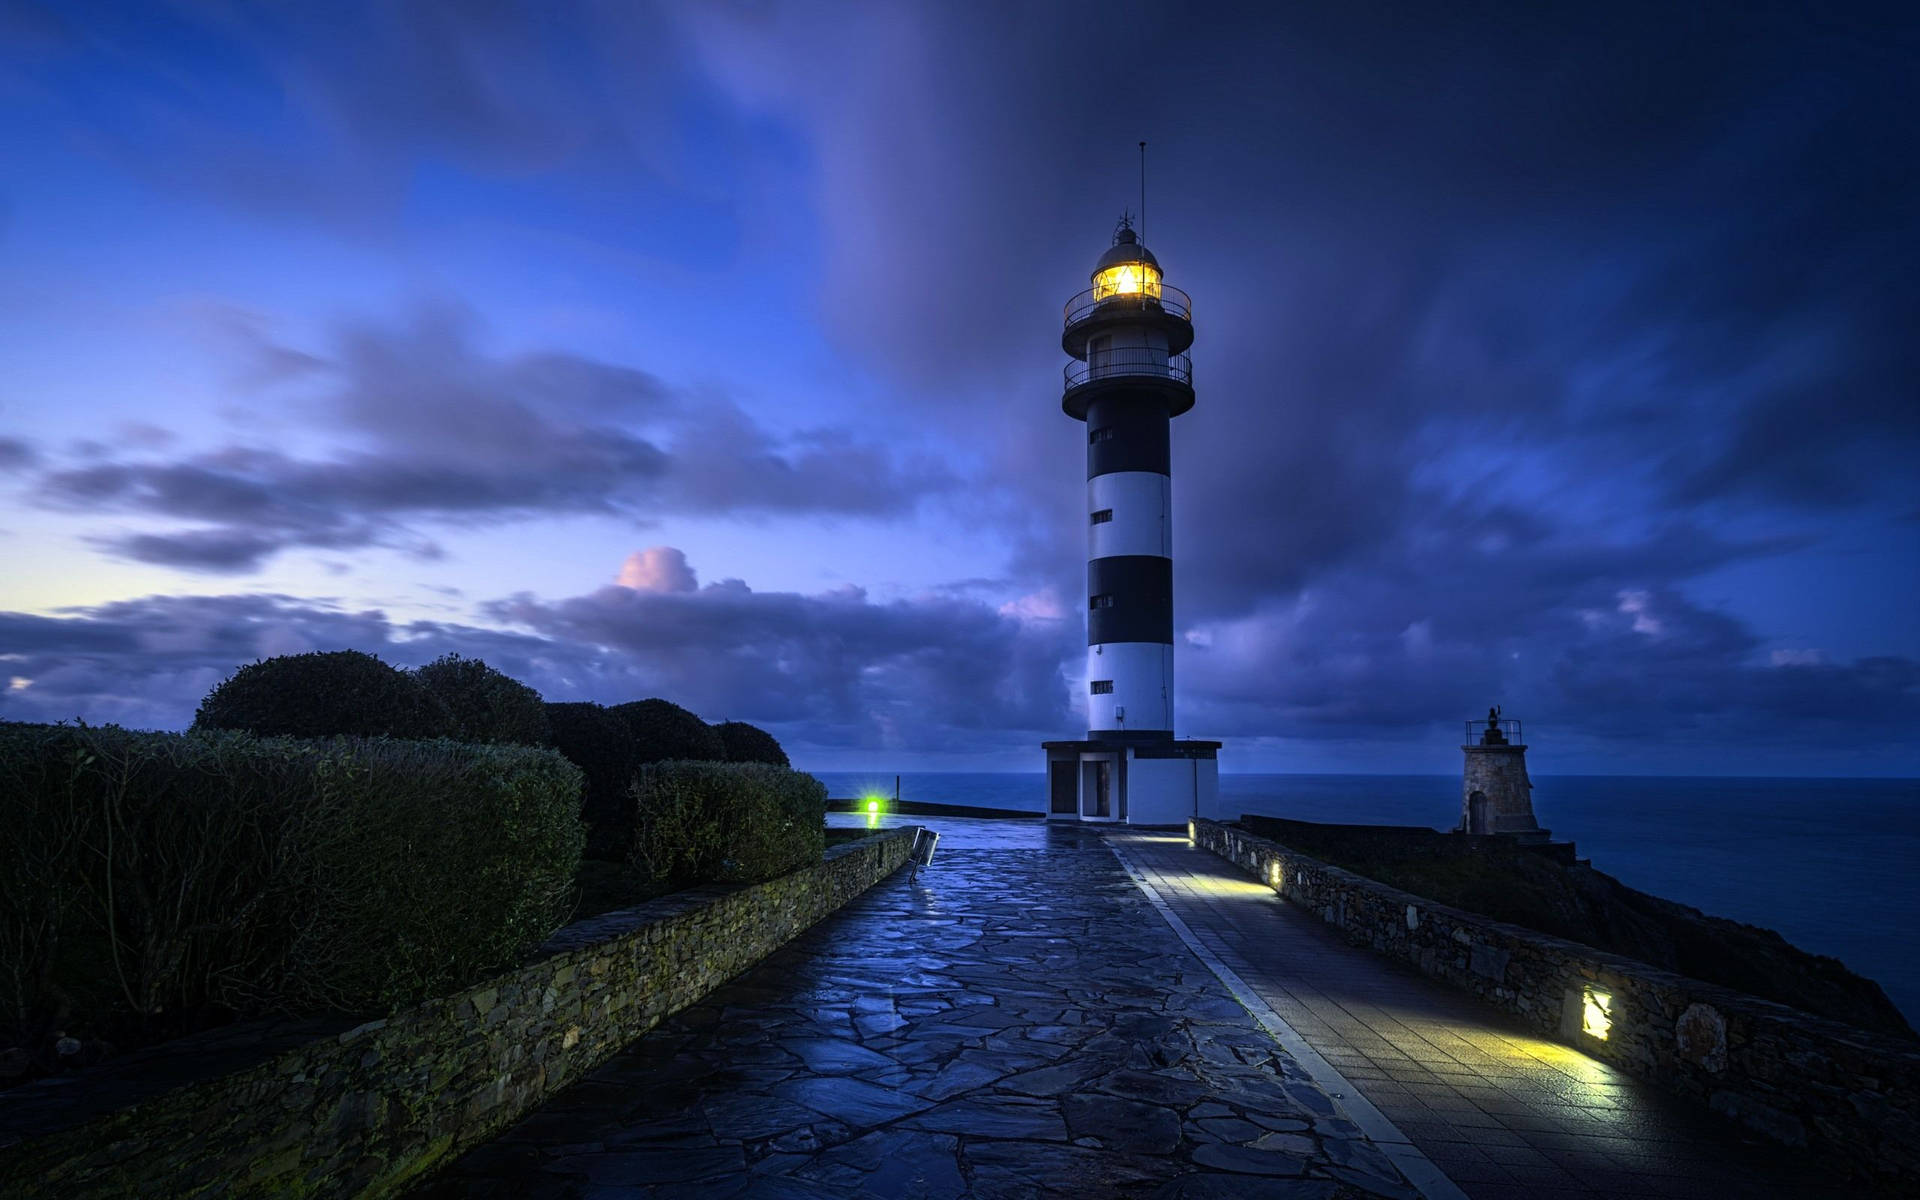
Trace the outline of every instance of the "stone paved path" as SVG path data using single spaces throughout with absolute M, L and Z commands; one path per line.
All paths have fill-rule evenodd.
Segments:
M 1096 832 L 1031 823 L 934 821 L 948 832 L 932 869 L 895 875 L 709 999 L 679 1015 L 421 1190 L 426 1197 L 943 1197 L 1136 1196 L 1206 1198 L 1414 1197 L 1397 1170 L 1176 937 Z
M 1336 932 L 1220 859 L 1174 835 L 1117 830 L 1109 836 L 1193 935 L 1474 1200 L 1695 1196 L 1726 1200 L 1742 1197 L 1858 1196 L 1823 1171 L 1770 1144 L 1743 1141 L 1734 1126 L 1563 1045 L 1546 1040 L 1495 1009 L 1344 941 Z

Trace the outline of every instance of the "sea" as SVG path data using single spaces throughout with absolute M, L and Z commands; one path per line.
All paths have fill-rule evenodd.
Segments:
M 1697 907 L 1709 914 L 1774 929 L 1803 950 L 1838 958 L 1854 971 L 1878 982 L 1915 1027 L 1920 1029 L 1920 952 L 1913 942 L 1920 927 L 1920 779 L 1547 776 L 1533 777 L 1536 816 L 1557 838 L 1576 841 L 1579 856 L 1633 888 Z M 1224 811 L 1330 822 L 1421 825 L 1448 830 L 1460 820 L 1459 776 L 1221 774 Z M 1035 773 L 910 773 L 899 776 L 903 800 L 1040 811 L 1045 798 L 1045 776 Z M 834 797 L 894 794 L 894 773 L 816 772 Z

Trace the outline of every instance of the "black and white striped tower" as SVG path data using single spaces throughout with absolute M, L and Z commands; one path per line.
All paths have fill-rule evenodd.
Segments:
M 1143 784 L 1162 769 L 1141 762 L 1186 764 L 1204 758 L 1211 772 L 1218 743 L 1175 742 L 1173 711 L 1174 651 L 1170 421 L 1195 406 L 1189 350 L 1194 338 L 1188 295 L 1164 283 L 1159 264 L 1124 217 L 1110 247 L 1095 264 L 1090 286 L 1066 304 L 1062 348 L 1075 359 L 1066 367 L 1063 410 L 1087 426 L 1088 611 L 1087 662 L 1089 729 L 1084 743 L 1048 743 L 1050 763 L 1065 764 L 1070 748 L 1082 766 L 1075 774 L 1073 812 L 1066 811 L 1066 773 L 1052 767 L 1052 812 L 1086 818 L 1169 824 L 1168 800 L 1151 798 Z M 1197 765 L 1189 772 L 1187 803 L 1172 819 L 1193 815 L 1201 790 Z

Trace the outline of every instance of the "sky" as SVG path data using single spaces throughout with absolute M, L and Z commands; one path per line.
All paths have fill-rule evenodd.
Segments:
M 1039 741 L 1084 731 L 1084 436 L 1060 408 L 1060 312 L 1140 199 L 1138 141 L 1150 143 L 1145 241 L 1194 304 L 1196 409 L 1174 422 L 1177 735 L 1223 739 L 1223 770 L 1446 774 L 1458 769 L 1462 721 L 1496 704 L 1525 723 L 1535 774 L 1920 775 L 1920 20 L 1901 6 L 884 3 L 0 4 L 0 717 L 184 728 L 209 687 L 262 656 L 353 647 L 409 667 L 451 651 L 482 658 L 556 700 L 663 698 L 774 731 L 800 766 L 828 770 L 1039 770 Z

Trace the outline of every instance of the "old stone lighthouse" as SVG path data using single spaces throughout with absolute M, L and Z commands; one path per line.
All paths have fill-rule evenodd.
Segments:
M 1054 818 L 1175 826 L 1196 815 L 1214 816 L 1218 804 L 1217 742 L 1175 740 L 1173 710 L 1174 651 L 1170 452 L 1170 420 L 1195 406 L 1189 349 L 1194 339 L 1189 296 L 1163 282 L 1159 263 L 1123 218 L 1112 244 L 1094 266 L 1090 287 L 1066 304 L 1062 348 L 1074 359 L 1066 366 L 1062 406 L 1067 415 L 1085 423 L 1087 438 L 1087 696 L 1090 727 L 1084 740 L 1047 742 L 1049 815 Z

